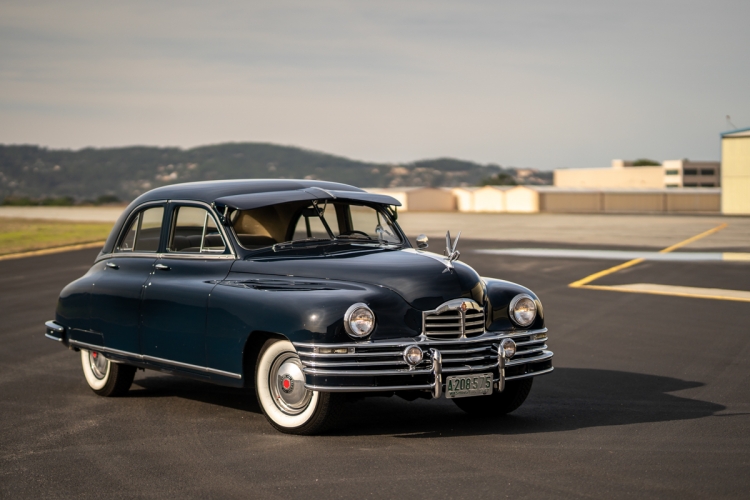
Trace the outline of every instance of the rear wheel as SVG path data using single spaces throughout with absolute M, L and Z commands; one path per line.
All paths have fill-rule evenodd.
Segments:
M 457 398 L 452 401 L 461 409 L 470 414 L 480 416 L 495 416 L 504 415 L 512 412 L 521 406 L 525 401 L 531 389 L 533 382 L 533 378 L 528 378 L 506 382 L 503 392 L 495 393 L 488 396 L 484 396 L 461 398 Z
M 258 358 L 255 381 L 257 398 L 260 406 L 269 423 L 279 431 L 292 434 L 314 434 L 322 432 L 335 424 L 341 412 L 341 395 L 307 390 L 305 386 L 305 378 L 300 360 L 292 344 L 285 340 L 269 339 L 262 348 Z
M 89 386 L 96 394 L 107 397 L 114 397 L 123 395 L 128 391 L 132 383 L 137 369 L 133 366 L 114 363 L 97 351 L 80 349 L 82 366 L 85 378 Z

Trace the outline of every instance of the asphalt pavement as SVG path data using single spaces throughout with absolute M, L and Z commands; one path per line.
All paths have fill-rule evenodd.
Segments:
M 507 248 L 508 242 L 461 241 L 462 259 L 484 275 L 516 281 L 532 288 L 543 301 L 556 371 L 536 379 L 529 400 L 511 416 L 495 419 L 470 418 L 448 400 L 407 402 L 398 398 L 369 398 L 349 405 L 344 425 L 324 436 L 304 437 L 279 434 L 263 418 L 252 391 L 226 388 L 148 371 L 139 373 L 127 398 L 99 398 L 85 384 L 78 355 L 43 337 L 43 321 L 53 318 L 56 298 L 63 286 L 87 271 L 97 251 L 87 250 L 0 262 L 1 297 L 0 356 L 0 497 L 5 498 L 512 498 L 748 498 L 750 477 L 750 303 L 567 288 L 569 283 L 616 264 L 612 261 L 474 254 L 476 248 Z M 647 282 L 750 290 L 750 263 L 670 263 L 648 262 L 605 278 L 612 283 Z

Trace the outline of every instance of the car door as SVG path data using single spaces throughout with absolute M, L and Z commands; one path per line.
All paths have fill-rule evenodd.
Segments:
M 174 202 L 169 205 L 170 221 L 167 243 L 163 252 L 155 264 L 153 274 L 145 285 L 141 308 L 141 337 L 142 353 L 147 360 L 193 371 L 206 372 L 206 360 L 205 341 L 207 306 L 210 294 L 217 282 L 226 277 L 235 257 L 215 216 L 208 206 L 187 202 Z
M 93 283 L 90 304 L 91 329 L 95 332 L 103 335 L 103 346 L 139 355 L 140 351 L 139 331 L 141 298 L 144 285 L 153 270 L 160 244 L 166 203 L 158 203 L 138 208 L 123 227 L 127 228 L 122 234 L 112 253 L 95 264 Z

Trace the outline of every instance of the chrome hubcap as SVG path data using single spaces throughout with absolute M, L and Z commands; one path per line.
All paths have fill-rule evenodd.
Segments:
M 280 410 L 289 415 L 295 415 L 304 411 L 309 404 L 313 393 L 305 388 L 305 379 L 301 364 L 297 355 L 293 353 L 287 352 L 277 357 L 272 366 L 269 375 L 269 387 L 275 403 Z
M 89 351 L 89 362 L 92 372 L 97 379 L 101 380 L 105 378 L 107 371 L 109 361 L 105 357 L 99 353 L 95 351 Z

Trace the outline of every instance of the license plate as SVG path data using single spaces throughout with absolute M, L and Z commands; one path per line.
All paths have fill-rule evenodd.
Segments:
M 453 376 L 447 377 L 446 382 L 446 388 L 445 392 L 446 398 L 455 398 L 488 395 L 492 394 L 493 390 L 493 375 L 490 373 L 477 374 Z

